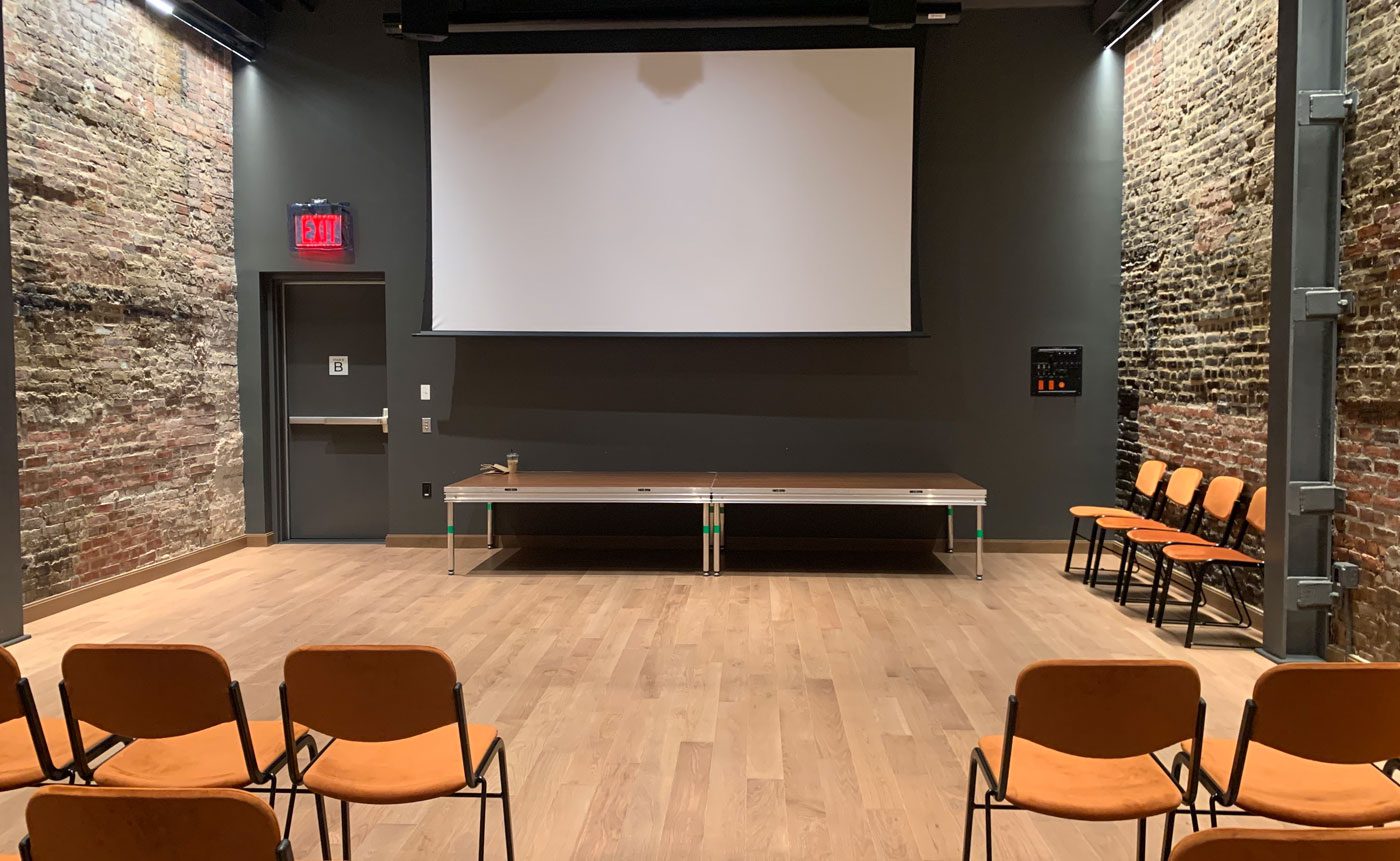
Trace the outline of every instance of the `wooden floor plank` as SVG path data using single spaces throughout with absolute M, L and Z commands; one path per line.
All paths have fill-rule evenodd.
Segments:
M 32 681 L 43 712 L 59 714 L 56 686 L 61 655 L 74 642 L 202 642 L 221 650 L 242 685 L 252 718 L 278 718 L 277 689 L 285 653 L 302 643 L 426 643 L 444 648 L 458 665 L 472 720 L 496 724 L 509 745 L 517 843 L 521 859 L 950 859 L 959 857 L 968 754 L 979 736 L 1001 732 L 1007 697 L 1025 663 L 1051 657 L 1172 657 L 1190 660 L 1202 670 L 1211 734 L 1234 735 L 1244 697 L 1267 662 L 1250 652 L 1181 648 L 1179 632 L 1148 627 L 1137 608 L 1123 609 L 1061 572 L 1055 556 L 989 555 L 986 582 L 973 580 L 971 554 L 939 555 L 951 573 L 923 569 L 853 574 L 798 559 L 800 573 L 729 573 L 708 579 L 671 571 L 553 569 L 514 560 L 514 551 L 459 550 L 459 577 L 446 577 L 441 551 L 364 545 L 289 544 L 243 551 L 33 623 L 13 652 Z M 471 855 L 477 842 L 477 801 L 445 800 L 416 805 L 352 808 L 356 859 L 418 861 Z M 1118 859 L 1132 854 L 1133 826 L 1050 821 L 1027 813 L 998 813 L 994 838 L 1000 859 Z M 20 839 L 26 790 L 0 796 L 0 848 Z M 293 837 L 298 857 L 317 857 L 312 804 L 299 803 Z M 505 857 L 498 805 L 488 808 L 488 857 Z M 338 809 L 331 805 L 331 829 L 338 849 Z

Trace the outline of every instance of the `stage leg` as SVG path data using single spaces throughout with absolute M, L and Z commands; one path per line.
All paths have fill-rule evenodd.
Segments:
M 947 506 L 946 514 L 947 516 L 947 537 L 946 541 L 947 547 L 947 552 L 951 553 L 955 552 L 954 521 L 954 506 Z
M 713 518 L 712 529 L 712 557 L 711 574 L 715 576 L 719 575 L 722 569 L 722 558 L 721 554 L 723 547 L 724 509 L 723 504 L 713 504 L 712 513 Z
M 447 503 L 447 529 L 446 529 L 448 549 L 448 576 L 455 575 L 455 525 L 454 521 L 455 509 L 455 504 L 449 500 Z
M 494 548 L 494 503 L 486 502 L 486 547 L 490 549 Z
M 708 575 L 710 562 L 711 520 L 710 503 L 706 502 L 702 504 L 702 567 L 701 572 L 702 576 Z
M 984 510 L 985 506 L 980 505 L 976 507 L 976 579 L 980 581 L 984 576 L 984 550 L 983 546 L 984 538 Z

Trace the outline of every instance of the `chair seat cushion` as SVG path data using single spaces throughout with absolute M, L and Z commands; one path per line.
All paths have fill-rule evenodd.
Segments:
M 1123 821 L 1155 816 L 1174 809 L 1182 802 L 1181 791 L 1150 756 L 1109 759 L 1086 758 L 1059 752 L 1017 737 L 1014 741 L 1006 795 L 1008 801 L 1026 810 L 1063 818 L 1084 821 Z M 999 768 L 1002 755 L 1003 736 L 985 736 L 979 743 L 995 773 Z
M 1069 511 L 1072 516 L 1079 518 L 1116 516 L 1129 517 L 1136 516 L 1134 512 L 1124 508 L 1083 505 L 1070 507 Z
M 121 749 L 94 771 L 96 784 L 109 786 L 157 788 L 240 788 L 249 784 L 249 778 L 236 723 L 229 722 L 190 734 L 161 739 L 139 739 Z M 255 761 L 260 770 L 268 770 L 286 751 L 282 722 L 278 721 L 249 721 Z M 294 723 L 294 737 L 299 739 L 307 729 Z
M 1159 529 L 1171 529 L 1168 525 L 1155 520 L 1134 516 L 1123 517 L 1119 516 L 1100 517 L 1096 522 L 1101 529 L 1110 530 Z
M 23 717 L 0 723 L 0 792 L 39 783 L 47 778 L 40 765 L 27 721 Z M 40 718 L 53 766 L 63 770 L 72 764 L 73 758 L 65 721 L 60 718 Z M 108 734 L 88 724 L 80 722 L 79 729 L 86 749 L 90 749 L 106 738 Z
M 304 786 L 319 794 L 342 801 L 372 804 L 396 804 L 439 798 L 462 790 L 467 786 L 458 726 L 451 724 L 410 738 L 383 742 L 359 742 L 342 739 L 335 739 L 304 774 Z M 498 735 L 494 726 L 468 724 L 468 734 L 473 770 L 478 770 L 488 749 Z
M 1258 743 L 1250 743 L 1237 806 L 1244 810 L 1284 822 L 1313 827 L 1367 827 L 1400 820 L 1400 787 L 1371 765 L 1339 765 L 1303 759 Z M 1235 754 L 1235 740 L 1207 738 L 1202 747 L 1202 769 L 1220 788 L 1228 785 Z
M 1202 546 L 1216 546 L 1213 541 L 1193 534 L 1170 529 L 1148 529 L 1135 529 L 1128 532 L 1127 538 L 1134 543 L 1141 545 L 1165 545 L 1186 544 Z
M 1238 565 L 1260 565 L 1263 563 L 1254 557 L 1234 549 L 1215 546 L 1190 546 L 1173 544 L 1163 550 L 1164 555 L 1175 561 L 1186 563 L 1222 563 Z

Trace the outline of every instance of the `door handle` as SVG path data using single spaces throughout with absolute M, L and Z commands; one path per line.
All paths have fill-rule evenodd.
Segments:
M 388 411 L 386 407 L 379 416 L 289 416 L 288 421 L 289 425 L 338 426 L 379 426 L 386 435 L 388 431 Z

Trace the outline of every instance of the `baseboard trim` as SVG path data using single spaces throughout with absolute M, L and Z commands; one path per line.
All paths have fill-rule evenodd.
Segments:
M 277 543 L 276 533 L 271 532 L 263 533 L 250 533 L 246 535 L 246 547 L 268 547 Z
M 250 545 L 249 536 L 244 535 L 154 563 L 55 595 L 40 599 L 24 606 L 24 622 L 28 624 L 107 596 L 156 580 L 234 552 Z
M 837 552 L 943 552 L 946 548 L 943 539 L 791 537 L 732 536 L 726 539 L 726 548 L 741 551 L 790 551 L 813 550 Z M 498 547 L 509 548 L 601 550 L 609 549 L 640 550 L 676 549 L 681 550 L 694 549 L 698 544 L 699 536 L 516 535 L 497 535 Z M 1013 554 L 1064 553 L 1067 549 L 1067 540 L 1050 540 L 984 539 L 984 552 Z M 386 535 L 385 546 L 391 548 L 446 549 L 446 536 L 438 534 L 399 533 Z M 459 549 L 482 549 L 486 547 L 485 534 L 456 534 L 455 543 Z M 956 553 L 971 553 L 975 546 L 972 538 L 956 541 Z

